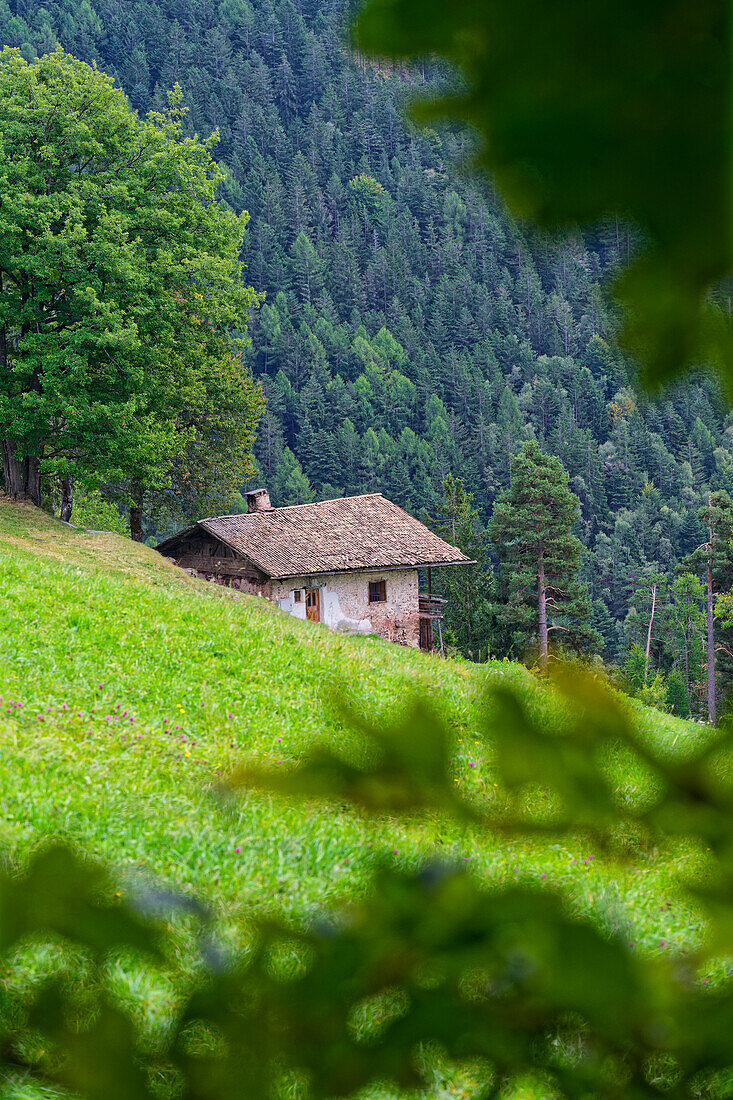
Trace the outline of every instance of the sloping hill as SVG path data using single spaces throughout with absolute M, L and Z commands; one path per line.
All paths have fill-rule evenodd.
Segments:
M 508 486 L 510 458 L 533 435 L 565 464 L 582 505 L 582 538 L 589 551 L 586 572 L 606 660 L 622 659 L 626 644 L 622 628 L 639 576 L 648 570 L 674 577 L 677 564 L 704 539 L 695 515 L 710 489 L 733 488 L 733 424 L 711 378 L 701 375 L 663 394 L 657 404 L 631 391 L 633 372 L 613 342 L 614 321 L 603 291 L 607 278 L 634 250 L 633 234 L 617 222 L 555 240 L 531 236 L 511 221 L 498 198 L 453 170 L 471 148 L 467 134 L 447 127 L 419 130 L 403 121 L 405 101 L 445 79 L 432 65 L 378 69 L 345 49 L 344 28 L 353 5 L 341 0 L 154 0 L 15 0 L 0 5 L 0 43 L 44 54 L 57 44 L 114 76 L 140 112 L 164 106 L 166 90 L 180 81 L 192 131 L 221 135 L 215 153 L 231 174 L 221 196 L 252 215 L 243 250 L 248 280 L 268 298 L 252 322 L 251 364 L 269 399 L 256 446 L 261 476 L 277 505 L 378 490 L 416 515 L 425 507 L 433 515 L 445 473 L 463 476 L 486 520 L 498 491 Z M 665 669 L 680 658 L 673 652 L 655 655 Z
M 583 861 L 571 847 L 523 850 L 463 834 L 439 821 L 374 824 L 347 810 L 302 805 L 258 795 L 225 802 L 215 793 L 221 774 L 246 757 L 286 768 L 317 740 L 358 752 L 357 740 L 339 716 L 333 697 L 344 691 L 370 718 L 394 711 L 415 694 L 428 698 L 456 732 L 455 780 L 479 794 L 493 782 L 486 748 L 471 736 L 471 719 L 484 688 L 500 680 L 518 685 L 527 705 L 563 723 L 558 701 L 521 666 L 499 663 L 480 666 L 442 660 L 371 639 L 339 637 L 314 624 L 295 621 L 263 601 L 195 581 L 146 548 L 112 535 L 74 530 L 31 508 L 0 504 L 0 846 L 15 859 L 52 837 L 65 837 L 127 872 L 141 872 L 211 899 L 232 915 L 241 905 L 282 908 L 297 917 L 360 887 L 376 851 L 387 845 L 397 860 L 412 860 L 429 850 L 472 859 L 480 874 L 492 878 L 524 873 L 565 885 L 581 905 L 611 894 L 645 935 L 663 935 L 669 914 L 659 912 L 657 890 L 666 890 L 667 868 L 662 857 L 648 870 L 649 879 L 628 879 L 619 868 Z M 642 709 L 642 721 L 651 738 L 686 744 L 699 728 Z

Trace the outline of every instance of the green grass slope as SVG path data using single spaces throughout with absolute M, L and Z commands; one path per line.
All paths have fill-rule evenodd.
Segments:
M 342 693 L 371 718 L 393 713 L 415 695 L 429 699 L 455 732 L 455 781 L 478 794 L 493 782 L 485 748 L 471 735 L 473 715 L 486 686 L 507 681 L 517 685 L 528 706 L 563 722 L 558 700 L 521 666 L 445 661 L 371 639 L 340 637 L 317 625 L 295 621 L 264 601 L 193 580 L 148 549 L 117 536 L 73 529 L 32 508 L 0 501 L 0 850 L 14 862 L 51 838 L 65 838 L 118 868 L 122 883 L 129 874 L 149 876 L 211 900 L 227 918 L 256 909 L 279 910 L 297 918 L 362 889 L 377 852 L 387 849 L 394 860 L 412 862 L 437 849 L 452 858 L 467 858 L 480 876 L 496 882 L 522 876 L 563 888 L 578 906 L 593 909 L 651 947 L 663 940 L 686 944 L 699 934 L 695 915 L 670 909 L 675 869 L 662 855 L 644 867 L 626 871 L 584 851 L 553 845 L 516 846 L 464 832 L 439 820 L 372 823 L 350 810 L 301 805 L 261 794 L 226 800 L 218 793 L 221 776 L 245 758 L 287 769 L 316 741 L 356 749 L 355 735 L 344 725 L 335 701 Z M 700 728 L 639 707 L 640 719 L 650 738 L 675 750 L 690 744 Z

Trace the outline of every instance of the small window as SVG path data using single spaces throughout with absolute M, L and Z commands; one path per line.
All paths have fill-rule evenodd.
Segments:
M 298 603 L 302 602 L 302 590 L 294 590 L 294 603 Z
M 386 602 L 386 582 L 382 580 L 369 582 L 369 602 L 371 603 Z

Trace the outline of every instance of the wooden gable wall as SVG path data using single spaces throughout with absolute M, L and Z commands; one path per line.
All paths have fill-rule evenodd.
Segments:
M 269 579 L 252 563 L 243 555 L 200 527 L 184 535 L 166 548 L 166 555 L 182 568 L 193 570 L 208 577 L 213 574 L 214 578 L 242 578 L 258 589 Z

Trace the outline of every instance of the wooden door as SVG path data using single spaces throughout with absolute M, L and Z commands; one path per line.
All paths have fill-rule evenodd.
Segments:
M 316 622 L 320 622 L 320 589 L 306 589 L 306 613 L 307 619 Z

